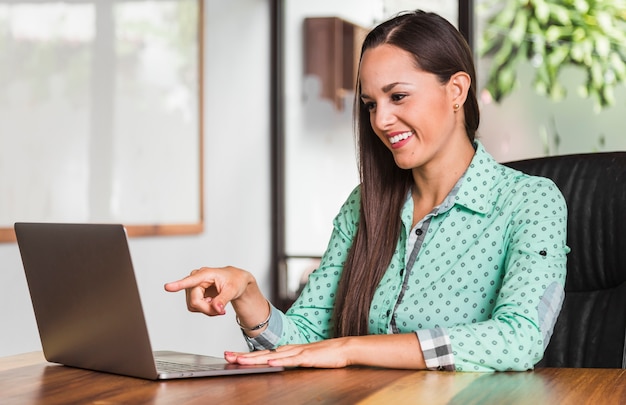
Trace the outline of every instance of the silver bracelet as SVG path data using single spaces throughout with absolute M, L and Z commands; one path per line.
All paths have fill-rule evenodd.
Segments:
M 269 307 L 270 311 L 268 316 L 266 320 L 253 327 L 249 328 L 242 325 L 237 315 L 236 317 L 236 321 L 242 331 L 256 331 L 262 328 L 268 324 L 270 320 L 272 311 L 271 306 Z

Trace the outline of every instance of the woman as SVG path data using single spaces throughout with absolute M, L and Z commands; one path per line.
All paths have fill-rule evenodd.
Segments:
M 301 295 L 285 315 L 266 301 L 250 272 L 235 268 L 201 268 L 182 280 L 164 286 L 169 292 L 186 289 L 188 308 L 211 316 L 223 314 L 226 303 L 231 302 L 252 353 L 224 353 L 231 363 L 316 367 L 339 367 L 358 365 L 398 368 L 479 371 L 530 369 L 541 359 L 563 301 L 566 264 L 566 207 L 563 197 L 551 180 L 524 175 L 496 163 L 475 138 L 479 120 L 472 52 L 456 28 L 435 14 L 418 11 L 397 16 L 373 29 L 362 46 L 355 111 L 357 115 L 361 184 L 352 192 L 335 219 L 332 236 L 319 268 L 312 273 Z

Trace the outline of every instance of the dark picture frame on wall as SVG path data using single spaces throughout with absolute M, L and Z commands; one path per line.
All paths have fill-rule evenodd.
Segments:
M 294 258 L 304 258 L 319 259 L 319 257 L 301 256 L 294 256 L 287 253 L 286 248 L 286 197 L 289 192 L 286 186 L 285 177 L 286 166 L 285 151 L 285 141 L 286 137 L 285 128 L 285 64 L 287 60 L 285 53 L 285 12 L 287 0 L 272 0 L 271 5 L 271 99 L 271 146 L 272 201 L 271 205 L 272 237 L 272 258 L 271 263 L 272 285 L 273 289 L 272 293 L 273 303 L 282 310 L 286 310 L 294 301 L 294 293 L 288 289 L 287 261 Z M 473 20 L 473 1 L 454 0 L 458 5 L 458 28 L 472 48 L 474 27 Z

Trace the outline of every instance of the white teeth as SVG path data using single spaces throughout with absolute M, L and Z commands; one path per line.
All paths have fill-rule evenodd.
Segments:
M 412 135 L 412 131 L 407 131 L 407 132 L 399 134 L 390 138 L 389 137 L 391 144 L 394 144 L 401 141 L 406 139 Z

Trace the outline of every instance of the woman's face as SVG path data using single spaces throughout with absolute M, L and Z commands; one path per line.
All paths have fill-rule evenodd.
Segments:
M 459 135 L 467 139 L 463 124 L 459 126 L 459 120 L 456 114 L 462 114 L 462 108 L 455 112 L 454 104 L 462 105 L 464 100 L 463 89 L 456 85 L 454 75 L 448 83 L 442 84 L 436 75 L 417 69 L 413 55 L 395 46 L 384 44 L 367 50 L 363 54 L 360 69 L 361 99 L 370 113 L 370 123 L 375 133 L 393 154 L 396 164 L 403 169 L 414 169 L 435 161 L 444 153 L 454 147 L 452 143 L 458 141 Z

